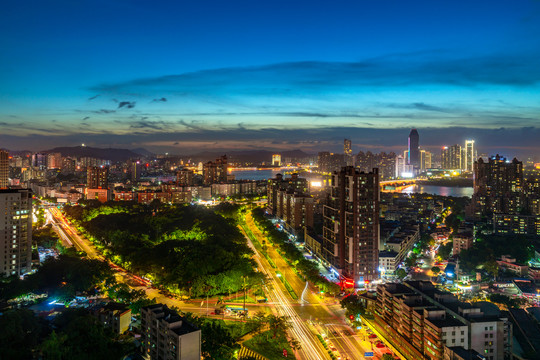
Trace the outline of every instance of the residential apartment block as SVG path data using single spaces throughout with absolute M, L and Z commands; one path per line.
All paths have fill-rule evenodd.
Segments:
M 25 274 L 31 270 L 32 227 L 32 191 L 25 189 L 0 189 L 0 275 L 9 276 L 17 275 L 18 276 Z
M 327 203 L 323 209 L 323 258 L 337 270 L 346 282 L 354 282 L 355 286 L 362 285 L 366 281 L 378 279 L 379 275 L 378 271 L 379 263 L 378 257 L 379 249 L 379 199 L 380 195 L 378 169 L 374 168 L 371 173 L 360 172 L 353 167 L 344 167 L 338 172 L 334 172 L 331 179 L 331 192 Z
M 447 348 L 461 348 L 465 350 L 474 350 L 489 360 L 505 359 L 505 354 L 509 354 L 511 341 L 511 326 L 507 318 L 499 314 L 485 314 L 483 310 L 468 303 L 461 302 L 451 293 L 438 290 L 429 281 L 407 281 L 402 284 L 396 283 L 389 283 L 377 286 L 377 300 L 374 314 L 376 327 L 393 346 L 399 349 L 407 359 L 416 360 L 422 359 L 435 360 L 443 360 Z
M 174 311 L 170 309 L 164 304 L 155 304 L 141 308 L 141 347 L 145 358 L 153 360 L 201 360 L 201 331 L 188 322 Z

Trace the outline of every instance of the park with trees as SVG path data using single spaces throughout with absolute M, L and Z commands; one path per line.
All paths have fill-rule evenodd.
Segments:
M 103 327 L 95 317 L 89 314 L 86 310 L 78 309 L 65 309 L 50 322 L 36 315 L 31 310 L 23 309 L 15 309 L 4 312 L 0 318 L 0 359 L 28 359 L 37 358 L 61 360 L 76 359 L 119 359 L 134 352 L 135 348 L 131 338 L 122 337 L 114 334 L 110 329 Z
M 255 264 L 252 259 L 253 253 L 233 220 L 237 217 L 240 207 L 229 204 L 224 204 L 211 208 L 193 205 L 169 205 L 156 202 L 146 205 L 127 202 L 122 204 L 118 202 L 101 204 L 96 202 L 86 202 L 81 205 L 64 207 L 65 213 L 96 246 L 106 258 L 129 271 L 152 280 L 154 284 L 178 295 L 193 297 L 225 295 L 243 290 L 245 280 L 249 289 L 263 286 L 264 276 L 255 270 Z

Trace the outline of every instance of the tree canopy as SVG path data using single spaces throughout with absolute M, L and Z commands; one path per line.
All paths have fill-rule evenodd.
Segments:
M 212 209 L 200 206 L 185 205 L 169 206 L 156 204 L 147 206 L 138 204 L 91 204 L 84 206 L 65 207 L 66 214 L 81 224 L 96 244 L 102 247 L 104 255 L 116 263 L 136 273 L 150 277 L 155 283 L 196 296 L 224 294 L 239 291 L 242 286 L 242 276 L 247 276 L 250 286 L 260 283 L 264 275 L 254 271 L 254 261 L 250 258 L 253 254 L 246 241 L 236 226 L 234 212 L 239 209 L 225 205 Z M 218 212 L 228 217 L 221 216 Z

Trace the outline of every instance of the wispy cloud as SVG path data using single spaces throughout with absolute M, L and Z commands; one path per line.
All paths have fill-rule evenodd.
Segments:
M 382 57 L 356 62 L 321 62 L 313 61 L 281 63 L 262 66 L 214 69 L 182 74 L 132 80 L 127 82 L 94 86 L 90 90 L 114 94 L 151 94 L 159 91 L 182 96 L 223 93 L 228 92 L 258 95 L 267 94 L 279 95 L 303 92 L 311 93 L 323 91 L 346 92 L 359 88 L 398 87 L 420 85 L 475 86 L 482 85 L 529 86 L 537 84 L 540 80 L 540 53 L 519 55 L 494 54 L 490 56 L 449 59 L 435 56 L 425 57 L 418 54 Z
M 90 111 L 97 114 L 109 114 L 117 112 L 115 110 L 105 109 L 98 109 L 100 110 Z
M 122 101 L 118 103 L 118 108 L 125 108 L 123 107 L 130 109 L 135 107 L 136 103 L 137 102 L 124 101 Z

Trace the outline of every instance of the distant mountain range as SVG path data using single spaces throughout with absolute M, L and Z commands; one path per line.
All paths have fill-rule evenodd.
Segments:
M 121 161 L 125 161 L 131 159 L 136 159 L 141 157 L 152 156 L 152 153 L 142 148 L 133 150 L 126 149 L 106 148 L 98 148 L 86 146 L 78 146 L 74 147 L 59 147 L 44 151 L 46 153 L 61 153 L 65 157 L 69 156 L 74 157 L 89 157 L 114 161 L 112 162 Z
M 251 151 L 231 151 L 215 152 L 207 151 L 194 154 L 187 156 L 180 156 L 183 157 L 188 157 L 196 161 L 207 161 L 214 160 L 223 155 L 227 155 L 228 159 L 235 162 L 258 163 L 263 161 L 268 163 L 272 161 L 272 154 L 280 154 L 282 157 L 282 161 L 287 157 L 294 159 L 306 158 L 313 155 L 304 152 L 300 150 L 282 151 L 253 150 Z
M 209 161 L 214 160 L 226 154 L 230 161 L 242 163 L 260 163 L 262 162 L 271 163 L 273 154 L 280 154 L 284 162 L 284 158 L 299 159 L 303 159 L 307 157 L 313 156 L 313 154 L 308 154 L 301 150 L 281 151 L 255 150 L 246 150 L 244 151 L 209 151 L 201 152 L 189 155 L 171 155 L 171 157 L 186 159 L 188 158 L 197 161 Z M 58 147 L 43 151 L 43 153 L 60 153 L 65 157 L 89 157 L 114 161 L 125 161 L 131 159 L 137 159 L 143 157 L 153 157 L 157 155 L 143 148 L 132 149 L 100 148 L 85 146 L 77 146 L 73 147 Z M 25 155 L 33 153 L 29 151 L 11 151 L 10 154 L 15 155 Z

